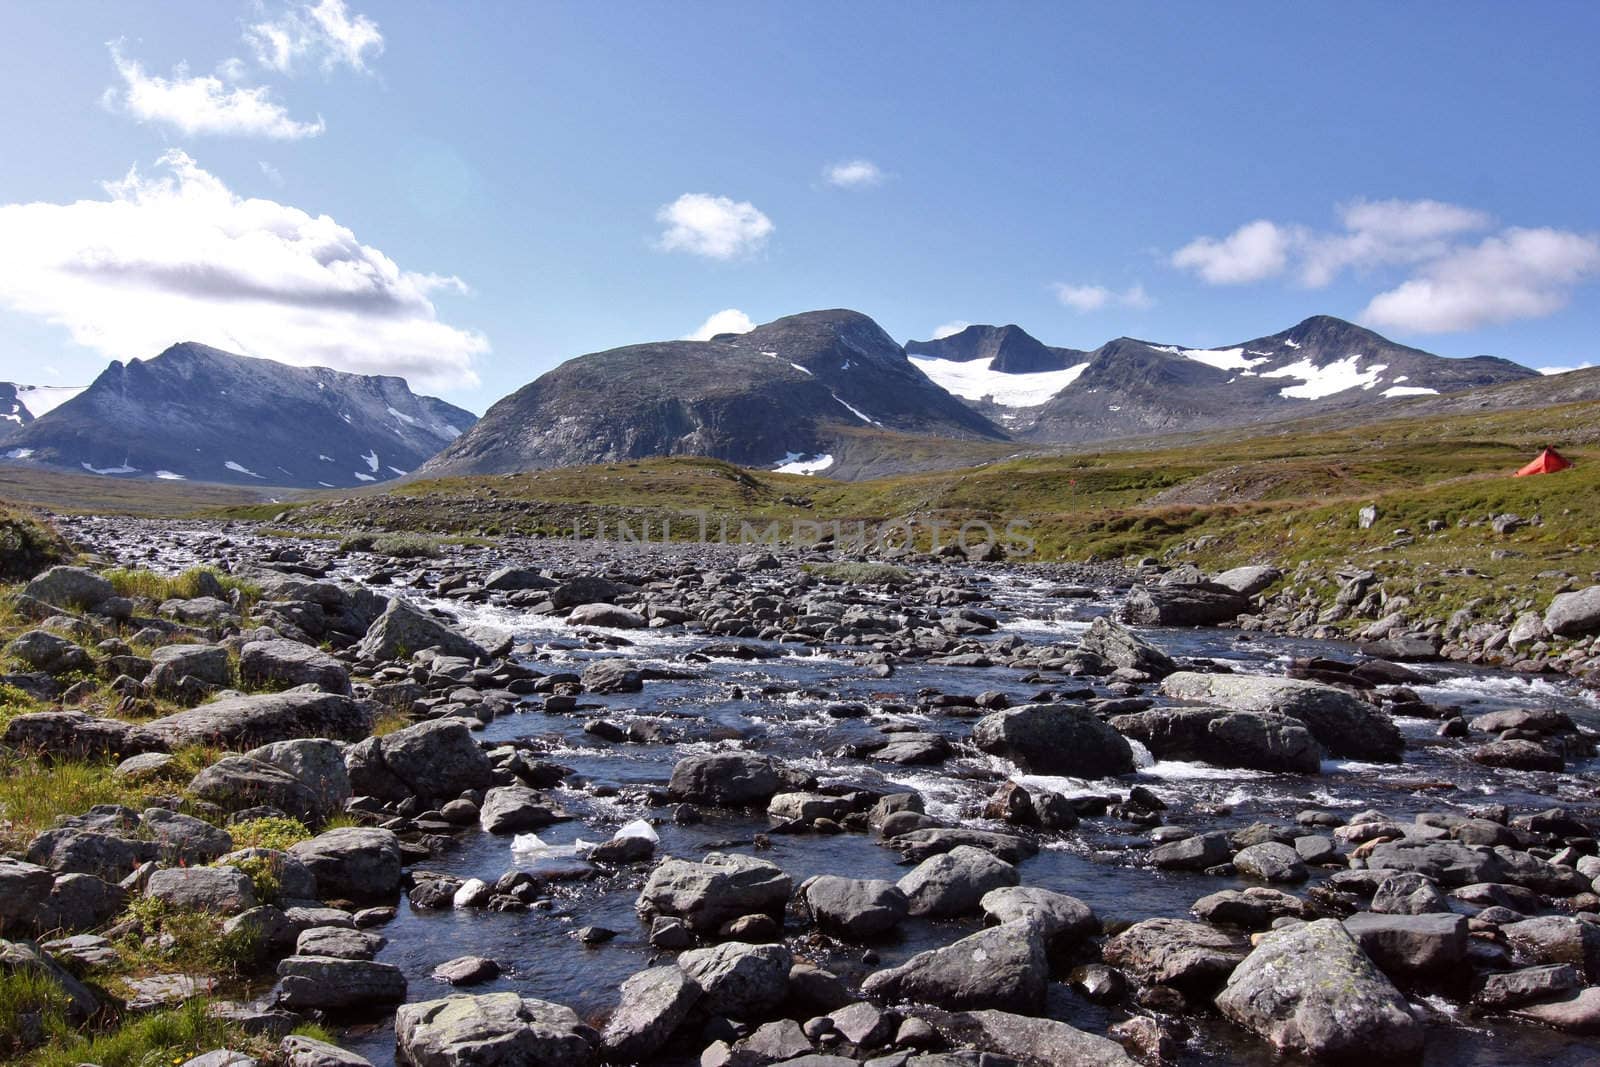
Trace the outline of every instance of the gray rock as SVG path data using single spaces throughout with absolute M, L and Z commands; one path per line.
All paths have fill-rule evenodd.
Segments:
M 368 706 L 336 694 L 288 692 L 276 694 L 230 697 L 149 722 L 140 728 L 170 748 L 207 744 L 249 749 L 274 742 L 309 737 L 357 741 L 371 732 L 372 716 Z
M 1542 916 L 1504 925 L 1500 929 L 1520 959 L 1534 964 L 1569 964 L 1582 970 L 1589 982 L 1600 980 L 1600 928 L 1571 916 Z
M 1013 886 L 993 889 L 984 894 L 979 903 L 988 923 L 995 924 L 1028 920 L 1036 925 L 1047 942 L 1057 945 L 1075 943 L 1099 931 L 1100 923 L 1089 905 L 1074 897 L 1042 888 Z
M 187 787 L 189 793 L 230 813 L 263 806 L 278 809 L 296 818 L 315 823 L 320 822 L 325 813 L 321 800 L 313 788 L 283 769 L 247 756 L 232 755 L 223 757 L 197 774 Z
M 1345 928 L 1378 967 L 1393 977 L 1410 978 L 1442 974 L 1460 966 L 1466 959 L 1468 940 L 1467 919 L 1463 916 L 1449 913 L 1407 914 L 1385 914 L 1362 912 L 1343 919 Z
M 1138 1063 L 1117 1043 L 1053 1019 L 1031 1017 L 998 1010 L 981 1010 L 947 1015 L 936 1020 L 939 1031 L 953 1045 L 988 1050 L 1016 1062 L 1048 1067 L 1138 1067 Z M 940 1067 L 934 1063 L 940 1057 L 920 1056 L 909 1061 L 917 1067 Z M 980 1053 L 978 1063 L 983 1064 L 987 1058 Z M 956 1063 L 967 1064 L 965 1060 L 956 1059 Z
M 501 967 L 496 961 L 480 956 L 462 956 L 438 965 L 433 970 L 431 976 L 437 980 L 444 981 L 453 986 L 464 986 L 473 985 L 492 980 L 502 973 Z
M 56 872 L 89 874 L 110 882 L 119 882 L 144 862 L 154 859 L 157 850 L 152 842 L 133 840 L 115 833 L 105 833 L 73 827 L 61 827 L 38 834 L 30 844 L 25 857 L 29 862 L 46 867 Z
M 1218 831 L 1194 835 L 1158 845 L 1146 854 L 1146 860 L 1150 865 L 1164 869 L 1189 870 L 1203 870 L 1228 862 L 1232 852 L 1226 835 Z
M 785 1062 L 814 1052 L 814 1048 L 799 1025 L 792 1020 L 785 1019 L 763 1024 L 747 1037 L 740 1040 L 733 1048 L 733 1056 L 736 1062 L 776 1063 Z
M 1163 708 L 1114 717 L 1108 721 L 1113 729 L 1144 744 L 1157 759 L 1196 760 L 1219 766 L 1303 773 L 1320 773 L 1323 750 L 1303 724 L 1285 715 L 1211 708 Z
M 329 693 L 349 695 L 351 691 L 349 672 L 337 659 L 315 647 L 290 640 L 274 639 L 246 643 L 240 650 L 239 668 L 241 681 L 246 685 L 258 687 L 291 687 L 309 684 Z
M 1566 765 L 1562 754 L 1533 741 L 1524 739 L 1502 739 L 1479 745 L 1469 753 L 1469 758 L 1475 762 L 1492 767 L 1521 770 L 1562 771 Z
M 1600 987 L 1589 987 L 1567 995 L 1559 999 L 1517 1008 L 1511 1013 L 1516 1017 L 1565 1032 L 1589 1035 L 1600 1034 Z
M 639 692 L 643 689 L 643 677 L 635 664 L 625 659 L 603 659 L 590 664 L 582 673 L 582 683 L 586 691 L 598 694 L 611 694 Z
M 1450 911 L 1449 903 L 1431 879 L 1414 872 L 1392 874 L 1380 883 L 1370 905 L 1370 911 L 1381 914 L 1406 915 L 1418 915 Z
M 1196 582 L 1188 584 L 1138 587 L 1131 591 L 1119 610 L 1120 618 L 1127 623 L 1146 626 L 1208 626 L 1231 621 L 1252 609 L 1249 598 L 1228 587 L 1206 582 Z
M 277 883 L 280 898 L 304 900 L 313 899 L 317 896 L 317 885 L 315 877 L 307 867 L 287 852 L 263 848 L 246 848 L 226 854 L 219 858 L 218 864 L 239 867 L 261 865 Z
M 1326 919 L 1281 929 L 1265 935 L 1254 951 L 1235 969 L 1215 1003 L 1225 1016 L 1261 1036 L 1279 1050 L 1316 1057 L 1364 1058 L 1374 1062 L 1403 1062 L 1421 1053 L 1424 1028 L 1411 1014 L 1404 998 L 1364 953 L 1338 920 Z
M 1159 678 L 1176 671 L 1178 666 L 1163 650 L 1108 618 L 1098 617 L 1092 621 L 1089 628 L 1080 639 L 1080 649 L 1098 656 L 1113 667 L 1137 671 Z
M 294 953 L 297 934 L 296 929 L 282 910 L 272 905 L 259 905 L 230 918 L 223 925 L 223 936 L 239 935 L 247 938 L 259 960 L 280 958 Z
M 130 893 L 121 886 L 88 874 L 68 873 L 56 878 L 45 903 L 34 915 L 35 927 L 41 931 L 73 931 L 94 929 L 100 927 L 121 913 L 130 899 Z
M 1308 872 L 1296 849 L 1275 841 L 1269 841 L 1244 848 L 1232 858 L 1235 867 L 1242 875 L 1271 883 L 1298 883 L 1306 880 Z
M 1220 985 L 1246 955 L 1247 947 L 1240 938 L 1200 923 L 1168 918 L 1152 918 L 1135 924 L 1106 942 L 1102 953 L 1105 962 L 1118 967 L 1143 983 L 1172 985 L 1187 992 L 1206 994 Z
M 163 868 L 152 874 L 145 890 L 145 895 L 177 908 L 201 910 L 219 914 L 233 915 L 257 905 L 251 878 L 236 868 L 228 867 Z
M 566 1007 L 506 992 L 473 996 L 459 995 L 437 1000 L 402 1005 L 395 1014 L 397 1060 L 409 1067 L 589 1067 L 594 1063 L 598 1035 Z
M 628 609 L 608 604 L 598 603 L 591 603 L 575 607 L 568 616 L 567 621 L 569 625 L 633 629 L 642 628 L 647 625 L 646 619 L 638 613 Z
M 408 657 L 426 649 L 437 649 L 440 654 L 472 660 L 487 659 L 486 651 L 475 642 L 461 635 L 404 599 L 397 597 L 390 600 L 382 615 L 372 623 L 357 648 L 358 655 L 369 660 L 382 661 Z
M 53 566 L 34 578 L 23 588 L 23 595 L 59 608 L 93 610 L 106 600 L 115 596 L 115 588 L 109 580 L 84 568 L 69 566 Z
M 995 888 L 1018 885 L 1019 877 L 1015 867 L 978 848 L 962 845 L 923 861 L 896 884 L 907 901 L 910 914 L 921 917 L 946 917 L 972 913 L 977 910 L 984 895 Z
M 156 844 L 158 858 L 169 864 L 203 864 L 210 863 L 232 849 L 233 841 L 229 833 L 195 817 L 161 808 L 145 809 L 141 816 L 141 826 L 144 835 Z
M 554 588 L 557 583 L 536 571 L 508 566 L 492 571 L 484 580 L 483 588 L 493 591 L 512 591 Z
M 59 987 L 65 996 L 65 1012 L 69 1020 L 78 1024 L 84 1023 L 101 1010 L 97 996 L 36 946 L 28 942 L 0 940 L 0 977 L 24 975 L 44 980 Z
M 54 675 L 70 672 L 92 670 L 94 666 L 92 658 L 83 648 L 71 641 L 44 630 L 31 630 L 23 633 L 8 643 L 4 650 L 6 654 L 20 661 L 29 668 Z
M 387 898 L 398 892 L 401 876 L 401 854 L 398 840 L 391 830 L 377 828 L 349 827 L 328 831 L 313 839 L 295 844 L 289 854 L 308 868 L 316 878 L 319 894 L 324 899 L 344 898 L 357 900 Z
M 910 906 L 905 893 L 887 880 L 854 879 L 824 874 L 810 879 L 801 886 L 801 894 L 814 919 L 824 931 L 852 940 L 867 940 L 888 934 L 907 914 Z
M 1021 920 L 992 927 L 962 939 L 949 946 L 917 954 L 898 967 L 877 971 L 867 977 L 861 992 L 879 1002 L 919 1001 L 951 1009 L 1006 1007 L 1037 1011 L 1043 1006 L 1049 970 L 1043 937 L 1037 924 Z
M 639 971 L 622 983 L 620 1004 L 612 1014 L 601 1035 L 605 1058 L 619 1062 L 640 1062 L 646 1060 L 662 1047 L 683 1022 L 701 997 L 701 987 L 678 966 L 670 964 Z
M 34 932 L 34 920 L 50 895 L 56 877 L 48 868 L 0 854 L 0 935 Z
M 1446 841 L 1431 841 L 1406 838 L 1379 844 L 1368 854 L 1367 862 L 1369 869 L 1421 873 L 1444 887 L 1456 887 L 1470 884 L 1504 881 L 1505 865 L 1492 850 Z
M 1544 624 L 1551 634 L 1562 637 L 1576 637 L 1600 630 L 1600 584 L 1582 590 L 1560 594 L 1553 598 L 1544 617 Z
M 3 732 L 3 743 L 10 748 L 29 753 L 47 753 L 54 759 L 98 759 L 162 746 L 159 740 L 144 733 L 140 727 L 113 719 L 93 716 L 74 711 L 20 714 L 11 719 Z
M 158 689 L 186 677 L 191 677 L 212 686 L 227 686 L 233 682 L 232 663 L 226 648 L 218 645 L 194 644 L 177 644 L 159 647 L 152 651 L 150 658 L 152 669 L 148 680 Z
M 701 863 L 668 858 L 652 871 L 635 906 L 642 917 L 668 916 L 681 918 L 697 931 L 704 933 L 716 932 L 724 923 L 752 914 L 782 915 L 793 886 L 787 874 L 771 863 L 745 855 L 709 853 Z
M 1584 977 L 1581 969 L 1567 964 L 1554 964 L 1531 967 L 1509 972 L 1486 975 L 1482 987 L 1474 999 L 1480 1005 L 1491 1010 L 1503 1010 L 1541 1001 L 1559 998 L 1576 991 L 1584 985 Z
M 702 990 L 701 1005 L 709 1012 L 746 1020 L 760 1018 L 783 1002 L 787 989 L 789 971 L 793 961 L 789 949 L 777 944 L 748 944 L 740 942 L 728 942 L 708 948 L 692 950 L 679 954 L 678 965 L 688 978 Z
M 1164 678 L 1161 691 L 1171 698 L 1222 706 L 1241 711 L 1284 715 L 1301 721 L 1326 752 L 1334 757 L 1387 762 L 1398 761 L 1405 743 L 1396 725 L 1381 711 L 1341 688 L 1310 681 L 1239 674 L 1204 674 L 1183 671 Z
M 1094 778 L 1130 773 L 1133 769 L 1132 750 L 1124 738 L 1082 706 L 1059 704 L 1037 704 L 994 713 L 980 720 L 973 730 L 973 741 L 981 750 L 1008 758 L 1026 773 Z
M 275 767 L 291 775 L 309 790 L 316 799 L 318 819 L 341 812 L 352 794 L 342 747 L 333 741 L 317 738 L 275 742 L 246 753 L 247 757 Z
M 1264 591 L 1282 578 L 1282 571 L 1273 566 L 1251 566 L 1247 565 L 1234 568 L 1216 575 L 1211 579 L 1214 584 L 1230 589 L 1246 597 L 1252 597 Z
M 279 1049 L 284 1067 L 372 1067 L 370 1061 L 356 1054 L 319 1040 L 301 1035 L 289 1035 L 282 1040 Z
M 523 785 L 498 786 L 489 790 L 480 809 L 479 819 L 481 828 L 488 833 L 513 833 L 541 828 L 566 817 L 564 812 L 548 803 L 544 795 Z
M 290 956 L 279 962 L 278 969 L 277 1001 L 280 1006 L 296 1011 L 350 1009 L 404 1001 L 407 986 L 403 973 L 394 965 L 366 960 L 353 960 L 330 957 Z
M 675 765 L 667 789 L 673 799 L 731 807 L 765 805 L 779 791 L 780 782 L 775 766 L 769 758 L 744 752 L 719 752 L 686 756 Z
M 425 800 L 450 800 L 469 790 L 486 789 L 494 783 L 493 768 L 463 721 L 453 718 L 428 721 L 352 746 L 346 753 L 346 766 L 354 793 L 396 801 L 416 796 Z
M 1196 902 L 1191 910 L 1205 922 L 1254 930 L 1266 929 L 1278 919 L 1287 916 L 1302 918 L 1310 914 L 1306 901 L 1282 891 L 1253 885 L 1243 890 L 1223 890 L 1207 895 Z
M 352 960 L 372 960 L 386 943 L 386 939 L 379 935 L 342 926 L 310 927 L 300 932 L 295 942 L 294 955 Z

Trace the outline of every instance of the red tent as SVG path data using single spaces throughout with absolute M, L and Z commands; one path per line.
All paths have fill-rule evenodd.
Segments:
M 1562 456 L 1554 448 L 1545 448 L 1537 458 L 1516 472 L 1517 477 L 1551 473 L 1570 468 L 1573 464 Z

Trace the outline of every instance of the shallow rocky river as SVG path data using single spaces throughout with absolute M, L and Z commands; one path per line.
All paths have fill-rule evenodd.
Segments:
M 71 534 L 111 559 L 173 572 L 199 562 L 241 569 L 271 555 L 333 581 L 361 582 L 381 571 L 378 593 L 403 595 L 475 634 L 494 627 L 511 635 L 514 661 L 547 677 L 622 656 L 646 675 L 641 691 L 578 695 L 575 707 L 552 713 L 539 693 L 519 696 L 475 734 L 486 747 L 511 740 L 573 773 L 547 793 L 571 818 L 523 834 L 459 833 L 415 870 L 489 882 L 521 869 L 547 883 L 545 902 L 522 912 L 465 907 L 422 910 L 402 899 L 377 958 L 405 972 L 410 1002 L 446 996 L 452 988 L 430 976 L 437 964 L 469 954 L 493 959 L 504 973 L 470 992 L 511 991 L 564 1005 L 597 1024 L 615 1007 L 623 980 L 672 957 L 650 946 L 650 925 L 634 911 L 652 863 L 601 870 L 586 859 L 589 848 L 636 820 L 647 820 L 660 839 L 654 855 L 696 860 L 714 851 L 749 853 L 779 866 L 798 885 L 813 874 L 900 880 L 912 866 L 875 833 L 784 828 L 764 810 L 695 805 L 695 822 L 663 793 L 676 764 L 686 756 L 733 749 L 772 757 L 783 769 L 813 774 L 821 792 L 918 793 L 928 816 L 949 826 L 1017 835 L 1038 847 L 1017 864 L 1021 884 L 1069 894 L 1091 907 L 1108 933 L 1149 917 L 1187 918 L 1202 896 L 1264 884 L 1237 874 L 1155 868 L 1147 862 L 1152 845 L 1186 832 L 1235 831 L 1263 823 L 1310 835 L 1371 809 L 1400 824 L 1426 812 L 1467 817 L 1499 803 L 1515 816 L 1568 806 L 1587 819 L 1596 805 L 1595 760 L 1570 751 L 1563 771 L 1493 769 L 1468 759 L 1473 739 L 1439 737 L 1439 706 L 1458 706 L 1467 722 L 1488 713 L 1534 708 L 1562 712 L 1586 731 L 1600 726 L 1597 695 L 1573 680 L 1424 663 L 1405 665 L 1423 677 L 1406 684 L 1429 714 L 1393 718 L 1406 743 L 1399 764 L 1324 757 L 1319 775 L 1227 768 L 1197 761 L 1157 758 L 1134 740 L 1135 773 L 1100 778 L 1034 774 L 969 744 L 975 723 L 991 709 L 1035 704 L 1047 690 L 1063 701 L 1139 701 L 1114 708 L 1173 705 L 1159 685 L 1010 664 L 1019 649 L 1073 648 L 1096 618 L 1114 614 L 1128 587 L 1113 573 L 941 562 L 922 568 L 935 575 L 906 589 L 814 583 L 797 595 L 794 563 L 740 573 L 734 550 L 531 543 L 524 553 L 464 547 L 439 560 L 387 561 L 365 553 L 332 553 L 325 542 L 261 536 L 252 526 L 71 520 Z M 895 616 L 931 585 L 971 594 L 967 607 L 993 618 L 959 634 L 960 649 L 995 652 L 955 665 L 878 650 L 892 634 L 869 631 L 808 643 L 716 634 L 682 624 L 642 629 L 571 625 L 562 613 L 540 614 L 479 589 L 477 579 L 503 564 L 566 573 L 645 574 L 686 587 L 711 574 L 739 599 L 806 597 Z M 1423 1064 L 1596 1063 L 1600 1048 L 1589 1039 L 1500 1016 L 1484 1019 L 1465 1006 L 1468 995 L 1442 979 L 1403 988 L 1427 1028 Z M 1098 1004 L 1065 980 L 1073 962 L 1097 959 L 1081 946 L 1049 983 L 1045 1013 L 1099 1035 L 1132 1012 L 1170 1020 L 1179 1063 L 1280 1063 L 1268 1044 L 1210 1010 L 1130 999 Z M 904 919 L 889 937 L 859 944 L 822 936 L 791 908 L 784 937 L 797 958 L 827 969 L 855 988 L 870 974 L 982 929 L 982 916 Z M 1138 630 L 1183 667 L 1282 677 L 1295 660 L 1360 661 L 1350 645 L 1290 640 L 1228 628 Z M 984 816 L 991 796 L 1006 779 L 1077 802 L 1078 826 L 1048 833 Z M 392 1012 L 345 1022 L 344 1043 L 377 1064 L 395 1062 Z M 871 758 L 886 736 L 938 734 L 952 745 L 938 762 L 904 765 Z M 1350 865 L 1345 842 L 1331 864 L 1309 866 L 1309 881 L 1274 886 L 1303 897 Z M 575 935 L 588 926 L 615 932 L 610 939 L 587 945 Z M 666 1058 L 695 1057 L 706 1041 L 674 1044 Z M 1123 806 L 1136 785 L 1165 805 Z M 1317 827 L 1301 814 L 1313 808 L 1336 817 Z M 1091 595 L 1060 596 L 1068 582 L 1091 586 Z M 1470 916 L 1482 906 L 1453 899 L 1449 907 Z

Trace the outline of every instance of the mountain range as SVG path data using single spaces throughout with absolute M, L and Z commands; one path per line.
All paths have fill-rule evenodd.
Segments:
M 195 343 L 180 343 L 147 360 L 114 361 L 87 388 L 43 414 L 14 411 L 15 427 L 0 437 L 0 455 L 11 461 L 111 475 L 287 487 L 350 487 L 390 480 L 407 474 L 473 425 L 475 415 L 440 400 L 412 393 L 403 379 L 299 367 L 236 355 Z M 0 416 L 7 396 L 26 404 L 29 390 L 0 386 Z
M 1536 371 L 1496 357 L 1447 358 L 1395 343 L 1371 331 L 1331 316 L 1315 316 L 1279 333 L 1206 349 L 1120 337 L 1091 350 L 1047 346 L 1016 325 L 974 325 L 946 337 L 900 344 L 862 313 L 838 308 L 786 316 L 743 333 L 632 345 L 572 358 L 494 404 L 482 418 L 433 398 L 414 395 L 402 379 L 291 367 L 185 342 L 148 361 L 113 362 L 89 387 L 70 397 L 0 383 L 0 459 L 104 474 L 308 488 L 356 487 L 416 473 L 431 476 L 501 473 L 668 455 L 704 455 L 754 467 L 854 478 L 901 470 L 958 466 L 1025 448 L 1094 445 L 1139 436 L 1243 426 L 1329 413 L 1381 410 L 1401 399 L 1442 395 L 1539 377 Z M 28 398 L 58 405 L 41 415 Z

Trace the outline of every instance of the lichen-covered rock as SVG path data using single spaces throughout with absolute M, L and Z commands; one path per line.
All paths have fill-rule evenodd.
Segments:
M 592 1067 L 599 1038 L 570 1008 L 508 992 L 471 996 L 460 995 L 400 1006 L 395 1015 L 396 1057 L 409 1067 Z
M 1020 921 L 989 928 L 945 947 L 917 954 L 900 966 L 872 973 L 862 985 L 863 994 L 881 1002 L 917 1001 L 951 1009 L 997 1008 L 1036 1011 L 1043 1007 L 1049 969 L 1045 944 L 1037 923 Z
M 771 862 L 739 854 L 709 853 L 702 863 L 668 858 L 653 870 L 635 906 L 643 917 L 669 916 L 681 918 L 699 932 L 714 932 L 727 922 L 752 914 L 782 915 L 793 887 L 789 876 Z

